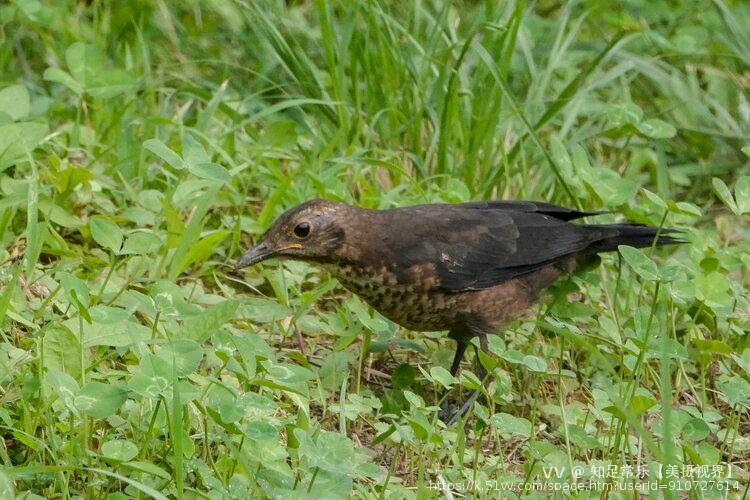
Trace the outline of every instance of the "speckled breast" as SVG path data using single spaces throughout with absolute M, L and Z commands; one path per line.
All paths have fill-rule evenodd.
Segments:
M 450 294 L 413 284 L 399 284 L 395 275 L 384 268 L 380 269 L 366 268 L 361 269 L 350 266 L 339 266 L 326 265 L 325 267 L 345 288 L 354 293 L 386 317 L 406 328 L 416 331 L 425 331 L 449 329 L 455 323 L 457 312 L 455 307 L 457 296 Z

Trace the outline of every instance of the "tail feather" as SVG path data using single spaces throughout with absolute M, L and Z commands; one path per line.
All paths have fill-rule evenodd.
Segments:
M 614 251 L 621 245 L 626 245 L 638 248 L 649 247 L 655 244 L 659 246 L 686 243 L 684 239 L 680 238 L 684 233 L 679 230 L 671 228 L 662 228 L 633 223 L 619 223 L 621 224 L 598 225 L 589 225 L 585 226 L 600 233 L 603 236 L 588 248 L 595 253 Z

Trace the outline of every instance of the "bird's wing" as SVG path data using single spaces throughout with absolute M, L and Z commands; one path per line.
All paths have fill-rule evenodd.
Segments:
M 543 212 L 444 205 L 427 207 L 411 214 L 412 220 L 421 222 L 411 225 L 409 234 L 402 237 L 400 248 L 396 249 L 399 261 L 409 266 L 429 263 L 433 265 L 437 288 L 452 292 L 482 289 L 494 286 L 513 278 L 521 276 L 583 250 L 606 235 L 588 226 L 574 225 Z
M 567 221 L 589 216 L 604 214 L 610 212 L 602 211 L 598 211 L 586 212 L 568 208 L 544 202 L 513 200 L 494 200 L 488 201 L 470 202 L 461 204 L 462 207 L 473 209 L 487 210 L 485 209 L 516 211 L 531 213 L 537 213 L 550 216 L 560 220 Z

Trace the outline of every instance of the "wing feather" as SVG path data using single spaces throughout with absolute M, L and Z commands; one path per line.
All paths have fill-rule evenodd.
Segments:
M 438 288 L 453 292 L 488 288 L 529 273 L 581 251 L 605 236 L 587 226 L 570 224 L 568 220 L 588 214 L 536 202 L 480 202 L 460 205 L 435 205 L 411 207 L 394 212 L 402 220 L 395 227 L 409 227 L 410 231 L 398 239 L 393 261 L 400 262 L 404 276 L 411 265 L 434 264 Z M 424 221 L 416 227 L 413 221 Z

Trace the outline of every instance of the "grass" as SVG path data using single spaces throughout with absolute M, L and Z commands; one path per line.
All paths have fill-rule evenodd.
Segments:
M 710 498 L 747 494 L 750 452 L 749 233 L 750 194 L 749 7 L 741 2 L 666 3 L 629 0 L 606 6 L 598 2 L 270 1 L 108 2 L 14 0 L 0 7 L 0 232 L 4 249 L 0 257 L 0 497 L 165 498 L 495 496 L 510 486 L 516 495 L 543 498 L 585 479 L 635 489 L 638 473 L 665 485 L 664 496 Z M 458 380 L 447 374 L 453 343 L 441 332 L 417 334 L 395 327 L 314 267 L 292 262 L 264 264 L 239 275 L 230 270 L 235 259 L 285 209 L 315 196 L 376 208 L 496 198 L 531 199 L 612 212 L 597 221 L 629 220 L 685 229 L 689 245 L 605 255 L 600 265 L 558 282 L 541 304 L 490 339 L 490 354 L 480 361 L 492 370 L 491 383 L 464 423 L 447 428 L 437 420 L 437 405 L 446 387 L 463 394 L 480 385 L 466 365 Z M 575 496 L 601 496 L 604 485 Z

